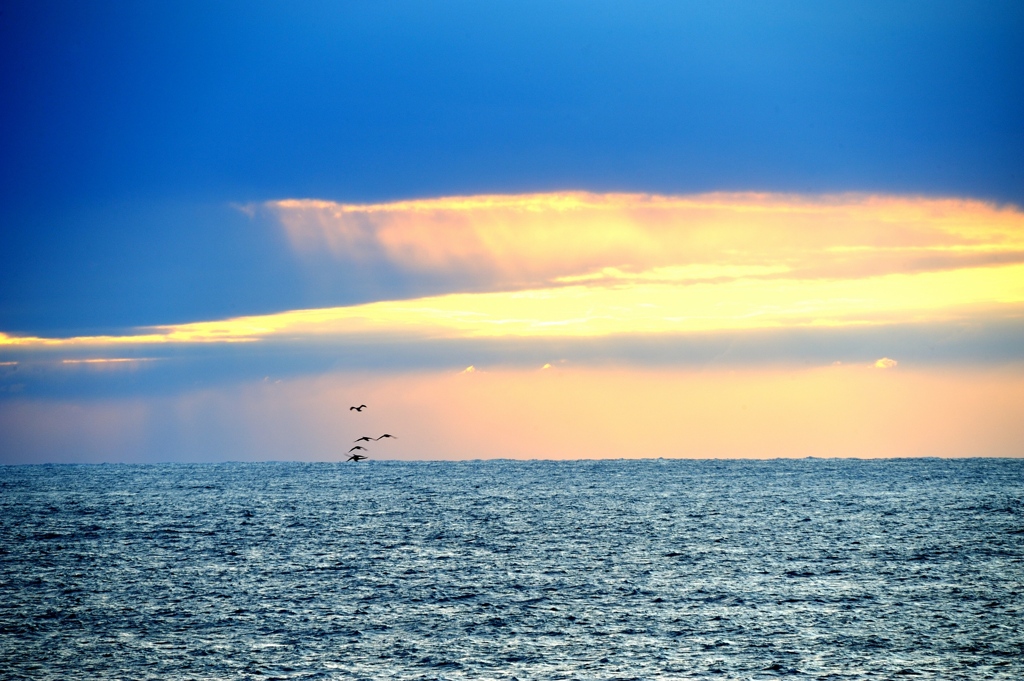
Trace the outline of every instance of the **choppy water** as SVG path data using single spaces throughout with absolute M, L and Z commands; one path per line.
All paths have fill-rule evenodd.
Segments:
M 0 468 L 0 676 L 7 678 L 414 678 L 625 679 L 630 678 L 821 679 L 902 678 L 1024 679 L 1024 460 L 773 461 L 660 461 L 50 466 Z

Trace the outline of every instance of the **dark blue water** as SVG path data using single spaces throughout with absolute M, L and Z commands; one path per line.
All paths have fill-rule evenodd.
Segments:
M 0 675 L 4 678 L 628 679 L 633 678 L 1024 679 L 1024 460 L 768 461 L 651 461 L 519 462 L 0 467 Z

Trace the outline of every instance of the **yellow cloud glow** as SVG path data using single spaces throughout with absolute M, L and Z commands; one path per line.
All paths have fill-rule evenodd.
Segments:
M 0 345 L 30 347 L 89 346 L 164 343 L 247 342 L 273 338 L 350 337 L 378 335 L 412 338 L 555 337 L 588 337 L 619 334 L 681 333 L 793 327 L 866 325 L 1019 316 L 1024 312 L 1024 266 L 1017 265 L 843 280 L 744 279 L 680 286 L 668 284 L 633 284 L 617 287 L 580 285 L 512 292 L 446 295 L 407 301 L 391 301 L 346 307 L 292 311 L 276 314 L 161 327 L 139 335 L 78 337 L 66 339 L 2 336 Z
M 678 276 L 709 278 L 796 271 L 803 277 L 886 273 L 949 268 L 993 263 L 1024 262 L 1024 216 L 1017 210 L 969 200 L 853 195 L 815 197 L 763 194 L 712 194 L 679 197 L 638 194 L 600 194 L 569 192 L 531 195 L 457 197 L 363 205 L 292 199 L 267 204 L 280 218 L 293 247 L 300 253 L 331 253 L 346 261 L 385 261 L 411 272 L 455 272 L 507 282 L 536 282 L 592 276 L 607 268 L 637 273 L 667 268 Z
M 154 361 L 158 358 L 90 358 L 86 359 L 66 359 L 62 360 L 62 364 L 83 364 L 92 365 L 131 364 L 150 361 Z
M 753 329 L 862 325 L 1017 317 L 1024 315 L 1024 212 L 967 200 L 860 196 L 814 198 L 756 194 L 716 194 L 692 197 L 610 194 L 564 193 L 520 196 L 461 197 L 367 205 L 348 205 L 307 199 L 271 203 L 298 252 L 326 251 L 350 260 L 390 263 L 414 274 L 419 271 L 454 272 L 471 280 L 487 279 L 501 291 L 463 293 L 146 328 L 135 335 L 53 338 L 0 336 L 0 347 L 46 347 L 173 343 L 248 342 L 270 339 L 567 337 L 731 331 Z

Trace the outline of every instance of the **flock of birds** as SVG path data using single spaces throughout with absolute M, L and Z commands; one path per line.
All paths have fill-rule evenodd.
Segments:
M 359 451 L 368 451 L 366 448 L 356 443 L 348 452 L 350 455 L 347 461 L 358 462 L 366 459 L 367 456 L 360 454 Z M 367 436 L 361 437 L 354 441 L 355 443 L 377 441 L 384 439 L 397 439 L 397 437 L 389 433 L 385 433 L 380 436 L 375 438 Z M 362 412 L 368 405 L 362 404 L 358 406 L 350 406 L 350 411 Z

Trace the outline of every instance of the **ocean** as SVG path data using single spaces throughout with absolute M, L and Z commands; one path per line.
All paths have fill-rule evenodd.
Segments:
M 519 461 L 0 466 L 0 679 L 1023 679 L 1024 663 L 1024 459 L 800 460 L 705 460 Z

